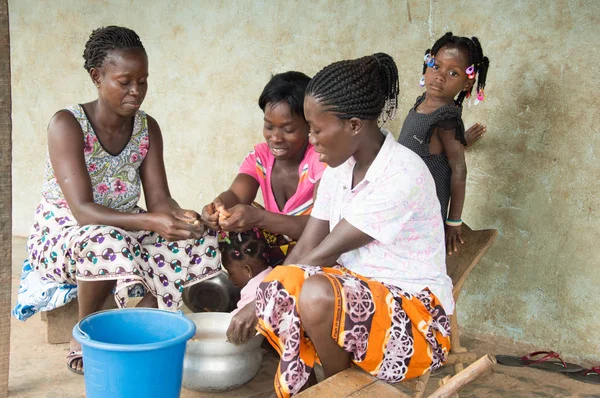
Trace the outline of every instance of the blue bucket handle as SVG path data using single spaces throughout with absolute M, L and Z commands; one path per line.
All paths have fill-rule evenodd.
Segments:
M 88 334 L 83 331 L 80 327 L 80 323 L 78 322 L 76 326 L 77 334 L 78 332 L 81 338 L 86 340 L 90 340 L 90 338 Z
M 83 331 L 80 327 L 80 322 L 77 322 L 76 326 L 76 330 L 82 339 L 89 340 L 91 340 L 88 334 Z M 181 310 L 179 310 L 175 312 L 181 317 L 185 317 L 185 316 Z M 104 312 L 111 311 L 113 310 L 102 310 L 89 315 L 88 316 Z M 82 319 L 82 321 L 86 319 L 88 317 L 86 317 Z M 168 312 L 170 311 L 167 311 L 163 310 L 163 311 Z

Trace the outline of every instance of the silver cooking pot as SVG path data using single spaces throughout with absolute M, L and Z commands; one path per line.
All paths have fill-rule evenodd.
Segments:
M 187 389 L 206 392 L 215 392 L 231 390 L 240 387 L 253 379 L 260 369 L 264 352 L 261 346 L 263 335 L 256 335 L 245 344 L 238 346 L 226 341 L 226 333 L 232 317 L 231 313 L 211 313 L 205 312 L 185 315 L 196 324 L 196 335 L 188 341 L 184 360 L 183 381 L 183 386 Z

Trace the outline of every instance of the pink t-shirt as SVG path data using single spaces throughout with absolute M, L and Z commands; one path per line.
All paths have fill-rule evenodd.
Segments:
M 314 147 L 309 144 L 307 148 L 303 159 L 298 168 L 299 177 L 299 181 L 297 189 L 295 193 L 286 203 L 282 211 L 279 209 L 272 191 L 271 180 L 271 176 L 275 159 L 266 143 L 262 143 L 255 146 L 253 151 L 247 155 L 239 169 L 239 173 L 247 174 L 253 177 L 260 185 L 266 210 L 275 213 L 289 215 L 308 215 L 312 211 L 314 186 L 320 179 L 327 165 L 319 161 L 319 154 L 315 152 Z

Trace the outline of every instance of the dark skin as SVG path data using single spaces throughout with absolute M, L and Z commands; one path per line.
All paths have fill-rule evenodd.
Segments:
M 305 111 L 306 119 L 311 128 L 311 142 L 321 155 L 321 160 L 327 162 L 330 167 L 336 167 L 342 164 L 352 155 L 356 161 L 352 184 L 353 188 L 363 180 L 367 171 L 381 148 L 385 138 L 381 133 L 375 120 L 363 120 L 356 118 L 347 120 L 341 119 L 321 106 L 318 100 L 308 96 L 305 100 Z M 310 276 L 305 282 L 300 293 L 298 308 L 303 327 L 315 346 L 327 378 L 351 366 L 350 354 L 343 350 L 331 337 L 334 309 L 334 293 L 331 285 L 326 278 L 321 275 Z M 341 254 L 361 247 L 373 241 L 372 237 L 357 229 L 343 218 L 330 233 L 329 222 L 311 217 L 296 247 L 286 260 L 284 264 L 303 264 L 317 266 L 333 266 Z M 257 321 L 254 301 L 236 314 L 228 331 L 228 339 L 237 344 L 245 342 L 254 332 Z
M 240 289 L 244 288 L 252 278 L 267 269 L 268 265 L 266 262 L 255 258 L 247 258 L 244 260 L 231 260 L 227 263 L 223 262 L 223 266 L 227 272 L 229 279 L 233 284 L 235 286 Z
M 94 203 L 92 186 L 85 162 L 81 127 L 69 111 L 59 111 L 52 119 L 48 127 L 48 150 L 58 183 L 73 214 L 80 225 L 109 225 L 128 230 L 148 230 L 156 232 L 170 241 L 201 237 L 204 229 L 199 220 L 199 216 L 195 211 L 181 209 L 170 194 L 164 167 L 162 137 L 159 126 L 155 120 L 148 115 L 149 149 L 140 169 L 148 213 L 140 214 L 125 213 Z M 83 105 L 96 134 L 101 143 L 110 153 L 119 154 L 129 142 L 133 126 L 133 118 L 143 101 L 147 92 L 148 60 L 143 50 L 110 50 L 101 68 L 90 69 L 90 77 L 98 89 L 98 99 Z M 78 281 L 79 319 L 100 310 L 116 281 Z M 137 305 L 141 307 L 157 307 L 157 300 L 149 293 Z M 81 345 L 71 338 L 70 351 L 81 350 Z M 73 362 L 72 368 L 83 370 L 82 360 Z
M 237 175 L 229 189 L 221 194 L 211 203 L 205 206 L 202 211 L 202 220 L 205 225 L 213 229 L 221 229 L 227 231 L 242 232 L 255 227 L 265 229 L 273 233 L 286 235 L 294 239 L 299 238 L 308 220 L 308 216 L 291 216 L 274 213 L 251 206 L 260 188 L 259 184 L 253 177 L 242 173 Z M 299 174 L 298 169 L 303 158 L 308 144 L 308 125 L 302 116 L 294 114 L 287 103 L 281 102 L 276 104 L 268 103 L 265 108 L 263 134 L 275 158 L 271 178 L 271 185 L 278 208 L 282 210 L 287 202 L 297 191 L 299 180 Z M 315 186 L 315 194 L 318 186 L 318 182 Z
M 435 65 L 427 70 L 425 74 L 425 82 L 427 90 L 426 98 L 416 109 L 417 113 L 429 114 L 445 105 L 454 104 L 454 99 L 461 91 L 471 89 L 475 79 L 469 79 L 465 71 L 469 66 L 466 52 L 454 47 L 443 46 L 435 56 Z M 448 219 L 455 220 L 461 219 L 465 196 L 467 170 L 464 152 L 464 147 L 461 142 L 455 139 L 456 129 L 436 128 L 432 135 L 430 145 L 430 153 L 434 155 L 445 153 L 452 171 L 451 182 L 451 200 L 448 213 Z M 461 226 L 446 226 L 446 246 L 448 255 L 456 253 L 460 244 L 464 243 L 461 234 Z
M 487 126 L 479 123 L 475 123 L 475 124 L 465 131 L 465 139 L 467 142 L 467 149 L 473 146 L 478 140 L 482 138 L 484 134 L 487 130 Z

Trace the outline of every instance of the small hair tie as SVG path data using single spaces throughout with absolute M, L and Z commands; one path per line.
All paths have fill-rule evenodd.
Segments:
M 475 77 L 475 69 L 474 65 L 470 65 L 465 71 L 468 76 L 469 79 L 474 79 Z
M 242 257 L 241 256 L 241 254 L 238 250 L 234 250 L 234 252 L 233 252 L 235 257 L 238 258 Z
M 430 53 L 427 53 L 424 57 L 424 63 L 429 67 L 433 67 L 435 63 L 435 59 L 434 61 L 435 56 Z
M 245 250 L 244 248 L 244 252 L 249 254 L 253 251 L 249 248 L 246 248 Z
M 239 242 L 242 242 L 243 241 L 242 237 L 242 233 L 238 233 L 238 238 Z

